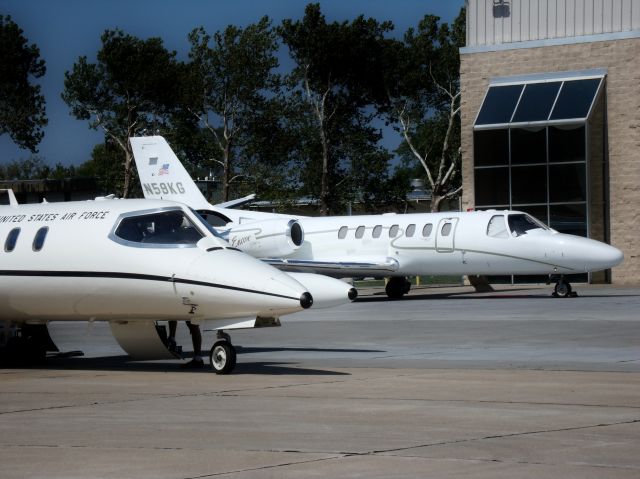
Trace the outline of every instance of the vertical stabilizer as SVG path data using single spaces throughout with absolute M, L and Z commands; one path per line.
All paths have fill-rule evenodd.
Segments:
M 150 136 L 148 137 L 131 137 L 130 140 L 144 196 L 149 199 L 164 199 L 183 203 L 195 209 L 209 209 L 210 205 L 175 154 L 165 139 L 161 136 Z

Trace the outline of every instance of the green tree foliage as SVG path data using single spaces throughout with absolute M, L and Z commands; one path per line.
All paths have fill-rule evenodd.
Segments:
M 128 138 L 144 131 L 155 131 L 164 128 L 167 115 L 175 106 L 175 87 L 179 73 L 175 53 L 166 50 L 160 37 L 142 40 L 118 30 L 107 30 L 101 37 L 102 47 L 98 53 L 96 63 L 90 63 L 85 56 L 79 58 L 71 71 L 65 73 L 65 89 L 62 96 L 76 118 L 89 121 L 91 129 L 103 129 L 106 138 L 119 148 L 122 180 L 121 193 L 125 198 L 130 195 L 133 184 L 132 152 Z
M 420 21 L 416 30 L 409 29 L 402 42 L 387 42 L 385 57 L 388 65 L 384 71 L 388 100 L 380 105 L 403 138 L 403 142 L 398 151 L 407 165 L 417 165 L 416 171 L 425 175 L 432 194 L 431 211 L 438 211 L 442 200 L 456 196 L 461 190 L 460 165 L 460 123 L 459 48 L 465 44 L 465 12 L 463 8 L 452 26 L 440 22 L 438 17 L 427 15 Z
M 76 176 L 76 170 L 74 166 L 66 167 L 59 163 L 52 167 L 46 163 L 40 156 L 32 156 L 27 159 L 12 161 L 4 165 L 0 165 L 0 179 L 7 180 L 25 180 L 54 179 L 59 180 Z
M 99 190 L 105 194 L 117 194 L 123 190 L 124 182 L 124 178 L 122 170 L 119 166 L 121 163 L 122 151 L 119 145 L 108 139 L 104 142 L 95 146 L 92 152 L 92 156 L 90 160 L 78 166 L 76 170 L 76 176 L 95 178 Z M 137 197 L 141 197 L 142 193 L 140 185 L 137 179 L 137 172 L 134 168 L 131 174 L 133 175 L 129 196 Z
M 7 133 L 18 146 L 37 152 L 37 146 L 44 135 L 43 128 L 47 123 L 44 97 L 41 93 L 40 86 L 31 83 L 32 79 L 41 77 L 46 73 L 45 61 L 39 58 L 40 54 L 38 47 L 34 44 L 28 45 L 21 29 L 12 21 L 10 16 L 0 15 L 0 135 Z
M 236 165 L 243 160 L 246 165 L 254 133 L 261 134 L 255 127 L 262 128 L 263 117 L 267 116 L 270 108 L 267 92 L 277 86 L 277 77 L 273 71 L 278 65 L 276 54 L 278 46 L 276 37 L 268 17 L 263 17 L 258 23 L 249 25 L 245 29 L 230 25 L 225 30 L 209 35 L 202 27 L 192 31 L 189 37 L 191 48 L 189 55 L 190 61 L 186 66 L 186 73 L 182 83 L 182 109 L 196 121 L 198 126 L 207 131 L 213 141 L 209 162 L 215 162 L 221 177 L 224 201 L 228 200 L 231 183 L 237 179 L 246 178 L 246 173 L 240 173 Z
M 370 107 L 381 93 L 380 70 L 383 65 L 383 41 L 385 33 L 393 29 L 390 22 L 380 22 L 360 16 L 351 22 L 327 23 L 318 3 L 306 6 L 304 18 L 299 21 L 285 20 L 278 31 L 296 65 L 288 77 L 289 99 L 296 114 L 292 117 L 291 128 L 296 130 L 299 144 L 298 151 L 303 191 L 319 199 L 321 214 L 326 215 L 342 209 L 345 202 L 356 199 L 363 186 L 375 184 L 368 180 L 385 171 L 389 157 L 379 148 L 380 132 L 371 126 L 373 111 Z

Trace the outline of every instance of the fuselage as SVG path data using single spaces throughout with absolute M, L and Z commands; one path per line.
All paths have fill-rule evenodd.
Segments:
M 608 269 L 620 263 L 623 258 L 621 251 L 614 247 L 592 239 L 559 233 L 520 211 L 485 211 L 319 217 L 295 217 L 304 229 L 304 242 L 299 248 L 280 260 L 271 257 L 266 260 L 286 270 L 302 268 L 335 276 L 373 275 L 387 276 L 469 274 L 499 275 L 504 274 L 573 274 Z M 217 211 L 237 222 L 249 225 L 253 221 L 265 221 L 265 213 L 219 209 Z
M 235 249 L 212 232 L 197 215 L 184 206 L 171 202 L 152 200 L 105 200 L 95 201 L 5 206 L 0 207 L 0 321 L 39 322 L 54 320 L 212 320 L 255 316 L 276 317 L 303 309 L 308 296 L 306 288 L 288 275 Z M 173 223 L 171 232 L 161 232 L 160 227 L 168 221 Z

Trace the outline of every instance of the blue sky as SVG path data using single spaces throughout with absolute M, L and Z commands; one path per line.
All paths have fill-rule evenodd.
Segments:
M 89 159 L 94 146 L 103 141 L 102 133 L 89 129 L 87 121 L 76 120 L 60 97 L 63 88 L 64 75 L 83 54 L 92 60 L 100 47 L 100 35 L 107 29 L 119 28 L 132 35 L 142 38 L 157 36 L 162 38 L 167 49 L 176 50 L 180 58 L 185 58 L 189 47 L 187 35 L 194 27 L 203 26 L 210 34 L 231 24 L 245 26 L 255 22 L 265 15 L 269 16 L 276 25 L 284 18 L 300 19 L 308 1 L 298 0 L 49 0 L 0 0 L 0 14 L 9 15 L 22 29 L 29 43 L 34 43 L 39 47 L 41 57 L 46 61 L 47 73 L 39 82 L 46 99 L 49 123 L 45 130 L 45 136 L 39 146 L 39 155 L 49 164 L 77 165 Z M 390 20 L 394 23 L 396 36 L 401 36 L 408 27 L 415 26 L 425 14 L 436 14 L 445 22 L 453 22 L 465 0 L 320 0 L 321 8 L 328 21 L 350 20 L 361 14 L 381 20 Z M 7 134 L 0 136 L 0 163 L 27 158 L 32 154 L 14 145 Z M 398 144 L 393 132 L 388 130 L 385 134 L 385 145 Z

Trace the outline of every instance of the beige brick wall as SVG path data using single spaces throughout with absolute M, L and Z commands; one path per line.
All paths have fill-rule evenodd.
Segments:
M 598 42 L 528 48 L 489 52 L 461 54 L 462 175 L 464 188 L 462 202 L 463 209 L 474 207 L 473 166 L 473 122 L 492 77 L 601 68 L 608 68 L 606 84 L 607 105 L 610 209 L 610 242 L 624 252 L 625 260 L 621 265 L 613 269 L 612 278 L 614 284 L 640 284 L 640 216 L 638 212 L 640 208 L 640 38 Z

